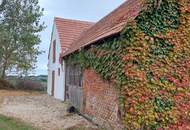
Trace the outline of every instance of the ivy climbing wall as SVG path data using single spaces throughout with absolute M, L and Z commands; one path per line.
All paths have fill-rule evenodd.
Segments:
M 83 50 L 78 54 L 70 56 L 74 60 L 79 61 L 83 69 L 89 68 L 93 68 L 103 79 L 114 83 L 117 91 L 119 94 L 119 100 L 123 123 L 127 129 L 132 130 L 130 129 L 136 130 L 141 129 L 145 130 L 164 129 L 177 129 L 190 130 L 190 0 L 145 0 L 143 8 L 135 20 L 129 22 L 118 37 L 108 39 L 103 42 L 87 50 Z
M 117 92 L 111 83 L 102 79 L 94 70 L 89 68 L 90 69 L 85 69 L 84 73 L 83 74 L 83 97 L 84 95 L 82 111 L 81 112 L 89 117 L 93 122 L 98 124 L 101 126 L 105 127 L 109 130 L 113 130 L 113 129 L 117 130 L 121 130 L 122 128 L 122 124 L 119 116 L 118 97 Z

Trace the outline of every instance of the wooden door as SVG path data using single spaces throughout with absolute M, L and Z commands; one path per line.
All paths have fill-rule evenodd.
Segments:
M 66 94 L 66 100 L 67 100 L 75 107 L 79 109 L 81 109 L 83 102 L 83 96 L 82 79 L 82 72 L 80 66 L 81 65 L 76 64 L 72 64 L 72 62 L 68 62 L 67 60 L 66 67 L 66 91 L 65 96 Z
M 52 88 L 51 95 L 54 96 L 55 86 L 55 71 L 52 71 Z

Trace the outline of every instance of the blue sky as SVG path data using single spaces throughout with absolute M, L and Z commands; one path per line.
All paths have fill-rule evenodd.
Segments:
M 73 19 L 89 21 L 96 22 L 109 13 L 116 8 L 126 0 L 39 0 L 41 6 L 45 9 L 43 18 L 41 19 L 46 23 L 47 27 L 46 30 L 41 33 L 41 38 L 42 42 L 40 45 L 40 49 L 44 51 L 45 51 L 45 53 L 39 56 L 37 66 L 35 72 L 37 75 L 42 74 L 47 74 L 47 62 L 48 52 L 50 41 L 52 28 L 53 22 L 54 17 L 60 17 L 69 19 Z

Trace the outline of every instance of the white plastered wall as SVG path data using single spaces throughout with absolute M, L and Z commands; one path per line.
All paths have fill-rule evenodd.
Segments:
M 62 64 L 60 63 L 59 59 L 62 49 L 61 50 L 61 45 L 58 34 L 55 24 L 54 23 L 53 29 L 51 41 L 50 48 L 49 58 L 48 63 L 48 80 L 47 93 L 50 95 L 52 95 L 52 71 L 55 71 L 55 73 L 54 96 L 55 98 L 60 100 L 63 101 L 65 100 L 65 65 L 64 60 Z M 53 41 L 56 40 L 56 61 L 57 62 L 53 63 Z M 60 67 L 60 77 L 58 74 L 58 70 Z

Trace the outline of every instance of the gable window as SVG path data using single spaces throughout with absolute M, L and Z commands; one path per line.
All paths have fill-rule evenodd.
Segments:
M 56 40 L 54 40 L 53 43 L 53 63 L 55 63 L 56 59 Z

